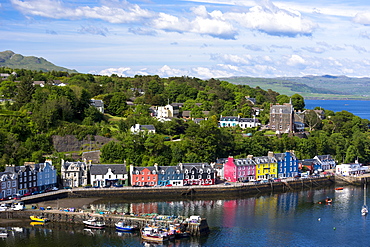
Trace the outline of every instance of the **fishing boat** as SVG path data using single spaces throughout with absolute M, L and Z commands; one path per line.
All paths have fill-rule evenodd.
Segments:
M 89 219 L 82 222 L 84 223 L 86 227 L 97 229 L 101 229 L 105 227 L 105 223 L 104 221 L 100 221 L 95 218 L 90 218 L 92 219 Z
M 151 242 L 164 242 L 169 240 L 170 239 L 167 231 L 163 231 L 162 229 L 158 227 L 153 227 L 147 226 L 143 228 L 141 232 L 141 236 L 143 240 Z
M 364 185 L 364 205 L 362 206 L 361 213 L 362 216 L 366 216 L 368 213 L 368 209 L 366 203 L 366 182 Z
M 32 215 L 31 214 L 30 219 L 35 222 L 40 222 L 44 223 L 49 221 L 49 219 L 41 216 L 36 216 Z
M 123 231 L 128 232 L 132 231 L 137 230 L 139 229 L 137 225 L 128 225 L 124 223 L 126 222 L 122 221 L 118 221 L 120 222 L 115 223 L 116 230 L 119 231 Z

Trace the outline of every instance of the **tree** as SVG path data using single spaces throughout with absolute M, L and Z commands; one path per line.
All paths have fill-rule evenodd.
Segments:
M 321 125 L 322 120 L 321 119 L 317 112 L 316 112 L 313 110 L 306 110 L 305 116 L 305 123 L 309 128 L 309 130 L 310 132 L 316 128 L 316 127 L 320 127 Z
M 297 94 L 295 94 L 291 96 L 292 104 L 295 110 L 302 111 L 304 109 L 305 105 L 304 99 L 301 95 Z
M 16 100 L 15 105 L 16 105 L 18 109 L 27 103 L 28 103 L 31 101 L 33 93 L 34 93 L 35 89 L 33 85 L 33 81 L 32 81 L 31 77 L 24 77 L 18 84 L 16 91 L 15 102 Z

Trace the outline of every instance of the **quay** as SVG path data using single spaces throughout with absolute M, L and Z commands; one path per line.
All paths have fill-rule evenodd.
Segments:
M 233 183 L 229 185 L 221 184 L 206 186 L 183 186 L 161 187 L 133 187 L 89 188 L 82 188 L 64 189 L 41 194 L 24 197 L 20 199 L 26 204 L 36 203 L 42 201 L 54 200 L 64 198 L 78 198 L 101 197 L 113 197 L 128 201 L 153 200 L 157 199 L 170 200 L 170 199 L 177 200 L 203 198 L 223 198 L 248 195 L 251 196 L 263 193 L 278 192 L 284 192 L 296 190 L 316 188 L 333 185 L 336 181 L 335 176 L 325 176 L 310 178 L 289 178 L 279 181 L 264 183 L 257 183 L 253 182 L 245 183 Z
M 107 227 L 115 228 L 115 223 L 123 219 L 129 225 L 133 224 L 139 226 L 140 229 L 148 225 L 157 224 L 166 227 L 176 224 L 180 224 L 182 228 L 193 236 L 201 236 L 209 233 L 209 227 L 206 219 L 202 218 L 197 222 L 192 222 L 186 221 L 186 217 L 180 216 L 175 218 L 166 216 L 165 217 L 157 216 L 153 217 L 149 216 L 122 215 L 118 214 L 100 214 L 84 212 L 69 212 L 58 210 L 29 210 L 28 209 L 21 211 L 0 211 L 0 219 L 30 219 L 31 215 L 46 217 L 52 222 L 75 224 L 83 224 L 83 221 L 93 217 L 99 220 L 104 221 Z

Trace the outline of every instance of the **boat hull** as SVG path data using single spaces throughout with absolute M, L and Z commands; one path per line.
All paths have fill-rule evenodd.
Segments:
M 153 242 L 164 242 L 169 240 L 169 238 L 165 236 L 154 236 L 146 235 L 142 235 L 142 239 L 146 241 Z
M 50 221 L 46 218 L 42 218 L 35 216 L 30 216 L 30 219 L 34 222 L 39 222 L 44 223 L 48 221 Z

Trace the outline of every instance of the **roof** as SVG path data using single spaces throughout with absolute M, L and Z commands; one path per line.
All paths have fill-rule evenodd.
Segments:
M 91 105 L 95 106 L 96 107 L 103 107 L 104 105 L 103 101 L 101 100 L 96 100 L 92 99 L 91 101 Z
M 270 109 L 270 113 L 272 113 L 274 109 L 275 111 L 275 113 L 287 114 L 291 114 L 293 111 L 293 106 L 290 104 L 286 103 L 283 105 L 271 105 Z
M 112 173 L 115 174 L 126 174 L 126 166 L 123 164 L 95 164 L 90 166 L 90 174 L 93 175 L 103 175 L 107 174 L 108 170 L 111 169 Z
M 155 127 L 152 125 L 140 125 L 140 130 L 146 130 L 144 129 L 149 130 L 155 130 Z

